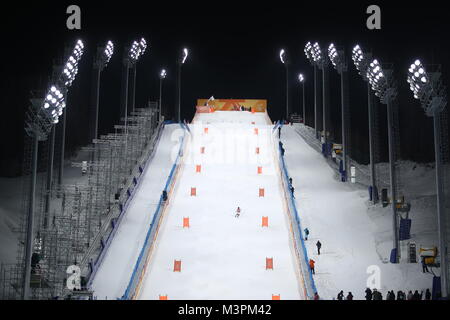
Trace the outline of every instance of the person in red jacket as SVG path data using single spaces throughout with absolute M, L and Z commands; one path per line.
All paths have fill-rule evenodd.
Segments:
M 317 292 L 314 294 L 314 300 L 320 300 L 320 298 Z
M 309 262 L 310 268 L 313 274 L 315 274 L 315 261 L 311 259 L 310 260 Z

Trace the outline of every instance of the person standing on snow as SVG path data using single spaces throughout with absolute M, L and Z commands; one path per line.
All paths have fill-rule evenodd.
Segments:
M 341 290 L 337 296 L 337 300 L 343 300 L 344 296 L 344 294 L 342 290 Z
M 304 230 L 305 236 L 305 240 L 308 240 L 309 233 L 310 233 L 308 229 L 309 228 L 305 228 Z
M 413 300 L 413 294 L 411 290 L 408 292 L 407 299 L 408 300 Z
M 310 258 L 309 265 L 313 275 L 314 273 L 315 275 L 315 261 L 311 259 Z
M 425 261 L 425 257 L 422 257 L 422 267 L 423 273 L 428 273 L 429 271 L 427 265 Z
M 353 300 L 353 296 L 351 292 L 349 292 L 347 296 L 346 300 Z
M 320 254 L 320 252 L 322 245 L 320 241 L 317 241 L 316 246 L 317 246 L 318 254 L 319 256 Z
M 282 127 L 280 126 L 279 125 L 278 130 L 279 139 L 281 139 L 281 131 Z
M 426 289 L 425 298 L 425 300 L 431 300 L 431 293 L 429 289 Z
M 314 294 L 314 300 L 320 300 L 320 298 L 317 292 Z
M 238 207 L 236 211 L 236 213 L 235 217 L 238 218 L 240 217 L 241 211 L 240 207 Z
M 365 295 L 366 293 L 365 297 L 367 301 L 372 300 L 372 290 L 369 288 L 368 287 L 365 291 Z

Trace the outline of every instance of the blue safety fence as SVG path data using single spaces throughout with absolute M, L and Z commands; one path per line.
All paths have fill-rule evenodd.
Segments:
M 138 169 L 137 176 L 133 177 L 133 183 L 131 187 L 127 191 L 127 197 L 124 203 L 119 203 L 119 207 L 120 211 L 118 217 L 111 220 L 111 231 L 106 239 L 100 239 L 100 253 L 94 261 L 89 261 L 89 266 L 90 272 L 86 287 L 91 288 L 92 284 L 99 269 L 110 246 L 116 234 L 122 220 L 130 204 L 134 197 L 135 193 L 139 186 L 141 182 L 141 178 L 146 170 L 150 162 L 152 156 L 155 151 L 160 139 L 163 130 L 165 126 L 169 122 L 165 122 L 161 125 L 160 125 L 157 133 L 157 137 L 154 144 L 154 149 L 148 156 L 143 165 L 141 164 Z
M 138 287 L 143 279 L 145 272 L 146 265 L 148 261 L 148 257 L 150 253 L 150 249 L 156 239 L 156 234 L 162 219 L 162 213 L 164 208 L 165 202 L 163 199 L 163 194 L 161 196 L 148 231 L 142 248 L 134 268 L 128 285 L 123 295 L 119 300 L 130 300 L 136 297 Z M 186 125 L 180 123 L 180 126 L 184 129 L 184 133 L 182 137 L 177 157 L 168 177 L 163 193 L 169 194 L 175 184 L 175 177 L 180 167 L 186 133 L 188 129 Z
M 289 175 L 285 161 L 281 151 L 282 146 L 278 145 L 279 155 L 279 160 L 282 173 L 282 178 L 283 184 L 287 198 L 289 212 L 294 236 L 295 248 L 297 252 L 299 259 L 301 269 L 304 276 L 305 286 L 307 297 L 310 299 L 314 299 L 315 293 L 318 293 L 309 264 L 309 259 L 306 248 L 302 232 L 301 220 L 296 207 L 295 200 L 290 190 Z M 273 130 L 275 130 L 282 125 L 278 123 Z

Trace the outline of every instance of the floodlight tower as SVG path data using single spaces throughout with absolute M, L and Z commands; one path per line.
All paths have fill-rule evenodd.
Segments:
M 381 103 L 387 105 L 388 134 L 389 150 L 390 173 L 391 195 L 391 205 L 392 209 L 394 250 L 395 250 L 394 263 L 398 263 L 399 257 L 399 237 L 398 230 L 397 201 L 395 173 L 395 160 L 394 156 L 395 152 L 394 128 L 393 117 L 393 103 L 398 94 L 395 81 L 393 75 L 393 65 L 385 65 L 384 68 L 376 58 L 369 65 L 366 74 L 370 85 L 375 94 L 375 96 L 379 98 Z
M 137 66 L 137 59 L 136 62 L 132 64 L 132 79 L 131 100 L 130 105 L 131 103 L 131 112 L 134 112 L 135 108 L 135 96 L 136 86 Z M 142 38 L 139 42 L 140 56 L 144 55 L 145 52 L 147 48 L 147 44 L 146 39 Z
M 189 55 L 189 50 L 185 47 L 182 52 L 182 56 L 181 57 L 177 62 L 178 75 L 177 88 L 178 86 L 177 93 L 177 117 L 178 122 L 181 122 L 181 73 L 182 67 L 185 63 Z
M 407 80 L 414 95 L 415 99 L 419 100 L 427 116 L 433 117 L 434 125 L 434 141 L 436 169 L 437 212 L 438 220 L 439 242 L 439 251 L 441 258 L 441 294 L 444 299 L 448 296 L 448 258 L 447 235 L 446 233 L 448 221 L 446 221 L 444 201 L 443 182 L 442 178 L 443 172 L 442 167 L 441 132 L 440 113 L 447 107 L 447 95 L 441 79 L 441 65 L 435 65 L 427 66 L 429 73 L 420 60 L 416 60 L 409 69 Z
M 317 113 L 319 99 L 318 92 L 319 83 L 318 78 L 318 73 L 317 71 L 318 67 L 313 58 L 312 53 L 312 46 L 311 42 L 308 42 L 305 46 L 304 51 L 306 56 L 310 63 L 313 67 L 314 73 L 314 126 L 316 137 L 317 138 L 319 138 L 318 127 L 318 111 Z
M 99 101 L 100 85 L 101 73 L 107 66 L 110 61 L 112 56 L 114 53 L 114 44 L 110 41 L 108 41 L 105 46 L 99 47 L 97 49 L 97 53 L 94 62 L 93 67 L 94 71 L 93 78 L 93 87 L 92 104 L 94 111 L 94 124 L 92 136 L 92 139 L 98 139 L 98 130 L 99 108 Z
M 338 48 L 337 49 L 333 43 L 328 47 L 328 55 L 331 62 L 333 66 L 341 77 L 341 110 L 342 132 L 343 161 L 342 182 L 345 182 L 347 179 L 348 165 L 347 160 L 347 129 L 346 116 L 349 111 L 348 98 L 348 64 L 346 58 L 344 49 Z
M 39 141 L 45 141 L 54 128 L 54 125 L 59 122 L 59 118 L 63 113 L 66 106 L 63 90 L 65 89 L 58 84 L 55 84 L 50 87 L 44 99 L 31 99 L 31 104 L 26 114 L 25 125 L 25 132 L 31 137 L 33 142 L 30 194 L 29 199 L 27 215 L 27 230 L 25 246 L 25 255 L 23 280 L 22 287 L 23 287 L 22 298 L 25 300 L 29 299 L 30 291 L 31 269 L 31 258 L 33 253 L 34 233 L 34 218 L 35 200 Z
M 63 72 L 59 80 L 60 84 L 65 87 L 67 95 L 68 90 L 72 85 L 78 73 L 78 64 L 82 57 L 84 53 L 84 45 L 82 41 L 78 40 L 67 61 L 63 69 Z M 60 161 L 58 180 L 58 185 L 61 186 L 63 177 L 64 167 L 65 140 L 66 130 L 66 118 L 67 112 L 63 113 L 62 126 L 61 156 Z
M 303 91 L 302 92 L 302 101 L 303 119 L 303 124 L 306 125 L 306 111 L 305 94 L 305 79 L 303 75 L 303 74 L 300 73 L 298 76 L 298 79 L 300 83 L 302 86 Z
M 159 101 L 159 121 L 161 121 L 162 117 L 162 94 L 163 80 L 166 78 L 167 74 L 166 70 L 164 69 L 163 69 L 160 74 L 159 79 L 160 77 L 160 84 Z
M 323 53 L 318 43 L 316 41 L 312 46 L 311 54 L 314 61 L 322 72 L 322 93 L 323 113 L 322 111 L 323 119 L 323 139 L 322 143 L 325 147 L 323 152 L 325 157 L 329 156 L 328 155 L 328 147 L 327 124 L 328 108 L 329 101 L 328 103 L 329 93 L 329 74 L 328 69 L 329 61 Z
M 368 111 L 369 145 L 370 171 L 371 189 L 372 193 L 371 197 L 374 204 L 378 202 L 379 198 L 378 191 L 378 187 L 376 181 L 375 158 L 374 154 L 375 150 L 374 145 L 374 117 L 373 94 L 367 75 L 367 71 L 372 58 L 372 53 L 365 53 L 362 48 L 358 44 L 353 48 L 352 55 L 352 59 L 356 68 L 359 72 L 363 79 L 363 80 L 367 82 L 367 91 Z
M 288 120 L 289 116 L 289 64 L 290 64 L 285 50 L 283 48 L 280 52 L 280 59 L 282 63 L 285 66 L 286 70 L 286 118 L 284 119 Z
M 124 54 L 123 62 L 122 83 L 122 111 L 124 112 L 125 124 L 125 135 L 127 135 L 128 129 L 128 100 L 129 96 L 128 92 L 129 82 L 129 70 L 134 67 L 146 49 L 146 42 L 143 38 L 139 41 L 133 41 L 131 47 L 125 49 Z M 134 99 L 134 94 L 133 93 L 132 107 L 133 109 Z M 134 92 L 134 85 L 132 91 Z

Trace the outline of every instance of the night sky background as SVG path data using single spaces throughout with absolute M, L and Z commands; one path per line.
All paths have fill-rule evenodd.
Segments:
M 395 71 L 399 86 L 401 158 L 421 162 L 434 162 L 432 119 L 426 117 L 419 103 L 413 99 L 406 78 L 407 67 L 418 57 L 426 63 L 442 63 L 444 84 L 448 84 L 449 66 L 448 35 L 450 24 L 444 2 L 427 1 L 417 5 L 407 1 L 374 2 L 358 1 L 310 2 L 298 1 L 294 3 L 278 1 L 260 2 L 234 1 L 214 2 L 135 1 L 131 2 L 107 1 L 62 1 L 16 2 L 2 9 L 1 19 L 0 104 L 0 176 L 15 176 L 21 174 L 24 136 L 24 114 L 29 105 L 30 90 L 47 90 L 54 61 L 63 57 L 65 45 L 72 46 L 79 37 L 85 42 L 86 50 L 80 65 L 78 77 L 69 93 L 68 108 L 67 155 L 89 142 L 89 116 L 93 59 L 97 46 L 112 39 L 117 49 L 108 67 L 102 74 L 100 105 L 100 134 L 108 134 L 119 121 L 122 55 L 123 48 L 130 45 L 133 40 L 144 36 L 151 45 L 138 64 L 136 106 L 145 106 L 148 100 L 157 101 L 159 94 L 159 73 L 162 68 L 167 68 L 168 76 L 164 83 L 163 114 L 168 118 L 174 117 L 176 82 L 176 62 L 184 46 L 190 49 L 189 61 L 183 66 L 182 85 L 182 118 L 193 119 L 197 98 L 243 98 L 268 99 L 271 120 L 281 119 L 285 110 L 285 69 L 279 59 L 279 50 L 285 47 L 291 60 L 290 93 L 291 110 L 300 112 L 301 94 L 297 76 L 300 71 L 306 76 L 307 124 L 313 125 L 313 70 L 302 51 L 307 41 L 319 41 L 324 52 L 331 42 L 344 47 L 350 56 L 352 47 L 357 43 L 370 50 L 380 61 L 395 63 Z M 350 64 L 350 93 L 352 157 L 362 163 L 368 163 L 368 148 L 366 84 Z M 330 73 L 332 134 L 340 141 L 340 84 L 337 72 L 331 69 Z M 80 5 L 82 12 L 82 31 L 69 31 L 66 27 L 66 7 L 71 4 Z M 378 4 L 382 10 L 382 30 L 372 32 L 366 28 L 366 8 L 371 4 Z M 380 112 L 380 131 L 382 135 L 382 160 L 387 160 L 386 113 Z

